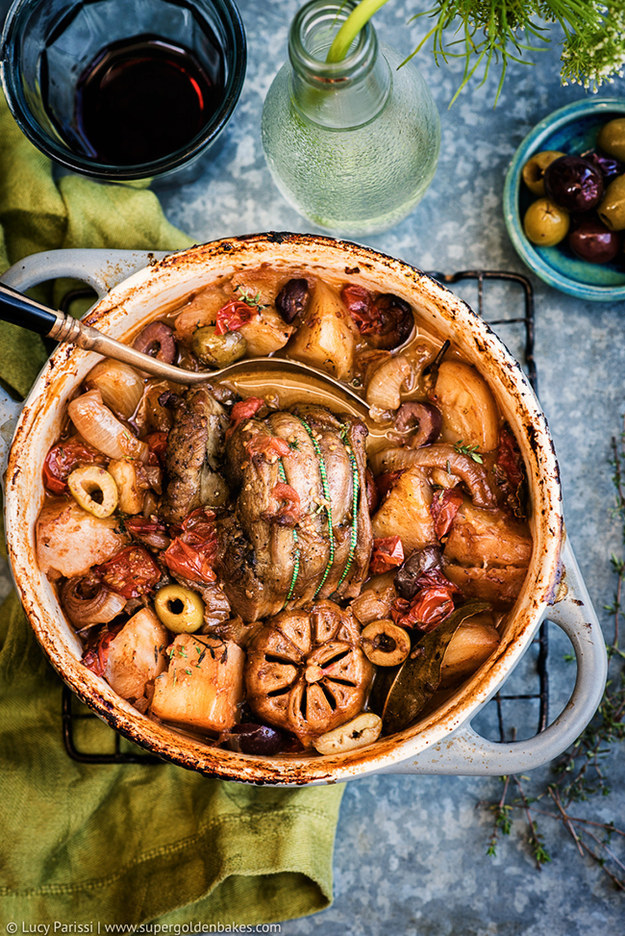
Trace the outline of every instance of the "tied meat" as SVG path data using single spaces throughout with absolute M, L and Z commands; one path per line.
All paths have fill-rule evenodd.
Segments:
M 165 464 L 168 481 L 162 505 L 162 517 L 169 523 L 181 523 L 193 509 L 204 506 L 219 506 L 227 497 L 227 488 L 218 470 L 228 419 L 226 412 L 208 389 L 202 387 L 186 391 L 176 412 L 173 427 L 169 433 L 165 455 Z
M 360 421 L 346 415 L 339 419 L 324 407 L 300 405 L 289 411 L 275 412 L 263 419 L 254 418 L 238 423 L 226 443 L 225 472 L 235 498 L 234 509 L 218 520 L 219 543 L 218 570 L 233 610 L 249 622 L 279 613 L 285 607 L 298 608 L 315 599 L 333 595 L 348 598 L 358 595 L 368 567 L 372 545 L 372 535 L 364 481 L 366 467 L 364 445 L 367 429 Z

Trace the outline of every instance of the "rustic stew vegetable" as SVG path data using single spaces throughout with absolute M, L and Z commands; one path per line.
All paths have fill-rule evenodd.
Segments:
M 185 389 L 111 361 L 97 363 L 68 405 L 64 431 L 44 460 L 43 478 L 47 496 L 37 522 L 37 560 L 58 591 L 59 601 L 83 645 L 83 663 L 147 716 L 202 736 L 206 742 L 250 755 L 339 754 L 409 727 L 478 668 L 498 647 L 506 617 L 521 590 L 531 554 L 525 470 L 517 444 L 486 381 L 449 343 L 424 327 L 405 298 L 370 289 L 351 272 L 343 277 L 263 266 L 214 281 L 134 336 L 135 347 L 190 368 L 209 369 L 245 357 L 281 355 L 311 364 L 350 384 L 370 407 L 366 423 L 331 401 L 312 401 L 306 391 L 280 385 L 263 399 L 218 383 Z

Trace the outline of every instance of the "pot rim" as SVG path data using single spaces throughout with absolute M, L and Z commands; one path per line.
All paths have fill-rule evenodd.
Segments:
M 390 279 L 396 290 L 412 296 L 412 303 L 435 319 L 434 325 L 460 345 L 464 358 L 489 370 L 486 378 L 513 426 L 524 455 L 533 505 L 533 557 L 520 597 L 510 613 L 506 634 L 495 654 L 441 706 L 405 731 L 379 740 L 373 745 L 340 755 L 261 758 L 215 748 L 141 714 L 80 662 L 77 637 L 72 648 L 58 639 L 62 615 L 51 585 L 37 567 L 34 550 L 34 505 L 32 481 L 41 502 L 44 487 L 27 458 L 43 459 L 37 439 L 58 407 L 56 397 L 68 394 L 94 362 L 94 353 L 61 345 L 48 360 L 25 402 L 11 448 L 6 478 L 6 532 L 9 558 L 20 597 L 37 638 L 53 666 L 78 697 L 121 734 L 167 760 L 210 776 L 245 782 L 291 785 L 342 781 L 384 769 L 416 755 L 469 721 L 497 690 L 529 646 L 547 606 L 552 603 L 559 576 L 563 528 L 558 466 L 546 419 L 520 366 L 493 331 L 464 301 L 416 267 L 363 246 L 322 236 L 270 232 L 222 239 L 174 253 L 128 277 L 93 306 L 85 321 L 118 338 L 122 334 L 127 305 L 143 309 L 143 318 L 135 316 L 133 326 L 152 317 L 165 296 L 178 290 L 178 299 L 186 294 L 179 288 L 201 270 L 209 283 L 223 268 L 240 269 L 243 261 L 252 268 L 264 261 L 329 267 L 344 276 L 358 271 L 360 279 Z

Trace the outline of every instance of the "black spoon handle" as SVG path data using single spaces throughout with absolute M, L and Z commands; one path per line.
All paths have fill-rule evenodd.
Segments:
M 63 314 L 54 311 L 5 285 L 0 282 L 0 320 L 24 327 L 46 337 L 56 325 Z

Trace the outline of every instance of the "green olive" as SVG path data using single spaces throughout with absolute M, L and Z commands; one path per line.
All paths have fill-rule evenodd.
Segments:
M 522 169 L 522 179 L 529 190 L 534 194 L 540 196 L 545 196 L 544 172 L 554 160 L 566 154 L 559 151 L 553 151 L 547 150 L 535 154 L 527 160 Z
M 204 604 L 198 594 L 192 590 L 176 584 L 164 586 L 157 593 L 154 600 L 154 606 L 157 616 L 165 627 L 175 634 L 194 633 L 202 626 L 204 618 Z
M 192 340 L 192 350 L 202 364 L 220 367 L 224 367 L 243 357 L 247 349 L 247 341 L 239 331 L 229 331 L 222 335 L 218 334 L 214 326 L 204 326 L 199 328 L 194 332 Z
M 597 210 L 599 218 L 604 225 L 613 231 L 625 230 L 625 175 L 619 175 L 614 178 L 605 191 L 604 196 Z
M 605 123 L 598 134 L 597 141 L 598 146 L 608 154 L 620 160 L 625 161 L 625 118 L 617 118 Z
M 531 242 L 539 246 L 554 246 L 564 239 L 569 229 L 569 216 L 567 211 L 558 206 L 552 201 L 546 198 L 540 198 L 533 202 L 526 211 L 523 221 L 524 232 Z

